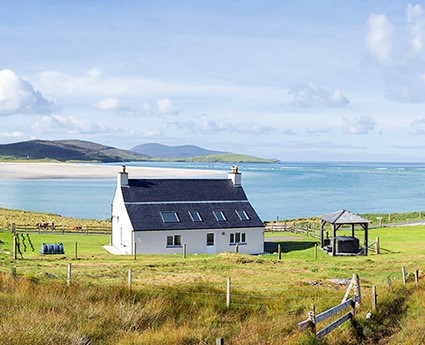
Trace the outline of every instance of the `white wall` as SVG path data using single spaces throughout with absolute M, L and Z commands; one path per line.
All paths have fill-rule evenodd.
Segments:
M 264 228 L 241 228 L 239 229 L 232 229 L 192 230 L 160 231 L 134 231 L 134 237 L 137 243 L 137 253 L 144 254 L 164 254 L 183 253 L 183 247 L 177 247 L 167 248 L 167 236 L 181 235 L 181 244 L 187 243 L 187 254 L 206 253 L 235 252 L 235 245 L 229 245 L 231 232 L 242 232 L 246 233 L 246 244 L 239 244 L 239 253 L 254 254 L 264 253 Z M 210 247 L 207 249 L 206 243 L 207 239 L 207 233 L 214 233 L 215 243 L 214 248 Z
M 133 232 L 133 228 L 126 209 L 123 198 L 121 187 L 117 187 L 112 205 L 112 224 L 111 245 L 117 248 L 121 251 L 128 254 L 132 254 Z

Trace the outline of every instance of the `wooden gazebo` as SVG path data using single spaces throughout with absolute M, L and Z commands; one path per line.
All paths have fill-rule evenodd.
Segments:
M 344 225 L 351 225 L 351 237 L 355 238 L 354 237 L 355 227 L 357 225 L 361 226 L 364 230 L 364 234 L 363 255 L 367 256 L 368 252 L 368 226 L 370 221 L 358 215 L 346 210 L 343 210 L 320 216 L 321 220 L 321 230 L 320 234 L 321 248 L 325 248 L 325 240 L 324 236 L 325 226 L 328 222 L 332 228 L 332 235 L 331 239 L 332 243 L 332 256 L 336 256 L 336 231 Z

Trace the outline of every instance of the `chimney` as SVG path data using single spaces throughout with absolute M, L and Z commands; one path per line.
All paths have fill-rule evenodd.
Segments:
M 117 183 L 118 187 L 124 187 L 128 186 L 128 173 L 126 171 L 126 167 L 122 165 L 123 171 L 118 173 L 118 178 Z
M 235 187 L 240 187 L 241 185 L 241 173 L 238 172 L 238 168 L 237 166 L 233 166 L 232 169 L 232 171 L 228 173 L 228 179 L 232 180 L 234 188 Z

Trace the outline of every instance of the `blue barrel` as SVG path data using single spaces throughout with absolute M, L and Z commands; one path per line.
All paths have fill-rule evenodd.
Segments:
M 54 244 L 49 244 L 43 243 L 41 247 L 40 252 L 43 254 L 64 254 L 64 247 L 62 243 Z

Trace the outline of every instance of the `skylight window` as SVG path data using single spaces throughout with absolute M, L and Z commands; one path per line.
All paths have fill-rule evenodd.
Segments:
M 180 222 L 180 220 L 176 212 L 160 212 L 162 219 L 164 223 L 176 223 Z
M 250 220 L 249 216 L 247 214 L 244 210 L 236 210 L 236 212 L 241 221 L 246 221 Z
M 201 222 L 203 221 L 199 213 L 200 212 L 194 211 L 189 211 L 190 216 L 193 222 Z
M 213 213 L 215 217 L 217 220 L 218 221 L 225 221 L 227 220 L 223 212 L 221 211 L 213 211 Z

